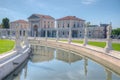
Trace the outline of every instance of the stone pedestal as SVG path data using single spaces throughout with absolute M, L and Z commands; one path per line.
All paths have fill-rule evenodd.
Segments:
M 106 43 L 105 52 L 110 52 L 108 51 L 112 50 L 112 43 L 111 34 L 112 28 L 111 24 L 107 26 L 107 39 Z

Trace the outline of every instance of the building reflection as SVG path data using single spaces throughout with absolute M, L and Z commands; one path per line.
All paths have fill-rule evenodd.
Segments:
M 89 78 L 90 74 L 88 74 L 88 62 L 90 66 L 89 60 L 90 59 L 85 56 L 81 56 L 83 55 L 79 56 L 77 55 L 72 53 L 71 51 L 65 51 L 57 49 L 49 48 L 50 47 L 36 46 L 32 46 L 33 53 L 32 62 L 30 61 L 32 63 L 29 63 L 33 65 L 32 66 L 33 67 L 37 65 L 33 63 L 48 61 L 55 59 L 65 62 L 69 64 L 74 63 L 74 62 L 82 60 L 83 61 L 82 65 L 83 64 L 82 66 L 84 66 L 84 69 L 82 68 L 84 72 L 82 73 L 85 75 L 85 79 L 87 80 Z M 24 67 L 20 66 L 22 67 L 20 72 L 19 71 L 20 70 L 21 69 L 17 69 L 15 70 L 19 70 L 18 71 L 15 71 L 13 74 L 6 79 L 3 80 L 26 80 L 34 76 L 31 76 L 32 72 L 34 74 L 32 71 L 30 74 L 30 69 L 34 69 L 35 68 L 29 68 L 32 67 L 28 65 L 26 66 L 22 66 Z M 111 69 L 110 71 L 107 67 L 103 66 L 106 74 L 106 79 L 104 80 L 112 80 L 112 74 Z M 38 66 L 38 67 L 46 70 L 47 69 L 49 69 L 50 71 L 51 68 L 44 66 L 45 67 Z M 17 77 L 14 78 L 14 75 L 17 73 L 18 73 L 19 72 L 19 73 L 17 76 Z M 73 67 L 76 68 L 76 67 L 77 66 Z M 57 69 L 59 69 L 58 67 Z
M 79 56 L 70 52 L 69 50 L 69 52 L 61 50 L 57 50 L 56 57 L 56 59 L 66 62 L 70 64 L 77 61 L 82 60 L 82 57 Z
M 31 62 L 35 62 L 33 63 L 38 62 L 49 61 L 53 59 L 54 57 L 54 49 L 46 47 L 40 46 L 32 46 L 33 53 L 32 51 L 33 55 L 33 56 L 31 60 L 33 61 Z

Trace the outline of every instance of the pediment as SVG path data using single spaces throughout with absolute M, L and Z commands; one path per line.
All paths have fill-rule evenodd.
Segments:
M 28 17 L 28 19 L 38 19 L 41 18 L 35 15 L 30 15 L 32 16 Z

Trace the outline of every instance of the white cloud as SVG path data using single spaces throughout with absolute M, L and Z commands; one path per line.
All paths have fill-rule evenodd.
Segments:
M 96 0 L 81 0 L 82 5 L 83 4 L 87 4 L 86 5 L 92 4 L 96 2 Z

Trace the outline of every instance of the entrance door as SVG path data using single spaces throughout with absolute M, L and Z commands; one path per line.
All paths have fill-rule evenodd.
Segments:
M 36 24 L 34 27 L 34 36 L 36 36 L 37 38 L 38 34 L 38 26 Z

